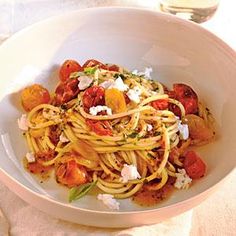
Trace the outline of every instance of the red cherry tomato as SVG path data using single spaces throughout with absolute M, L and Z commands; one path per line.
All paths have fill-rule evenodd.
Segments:
M 72 79 L 68 80 L 64 83 L 60 83 L 56 89 L 55 92 L 55 101 L 57 105 L 60 105 L 69 101 L 77 96 L 80 90 L 79 91 L 78 85 L 79 81 L 76 79 Z
M 155 108 L 157 110 L 166 110 L 168 107 L 168 99 L 161 99 L 151 102 L 151 106 Z
M 99 68 L 107 70 L 107 66 L 100 62 L 94 59 L 90 59 L 88 60 L 83 64 L 83 68 L 89 67 L 93 67 L 97 66 Z
M 88 112 L 90 107 L 94 106 L 103 105 L 105 104 L 105 89 L 103 87 L 99 86 L 93 86 L 91 87 L 86 89 L 84 93 L 82 98 L 84 110 L 87 112 Z
M 49 103 L 50 101 L 50 95 L 47 89 L 42 86 L 38 84 L 34 84 L 22 90 L 21 95 L 21 100 L 23 108 L 28 112 L 32 110 L 35 107 L 41 104 Z
M 70 76 L 71 73 L 81 71 L 82 69 L 82 68 L 78 62 L 74 60 L 66 60 L 61 66 L 59 72 L 59 77 L 62 82 L 64 82 L 68 80 Z
M 112 128 L 109 122 L 110 121 L 99 121 L 89 120 L 90 119 L 86 120 L 86 123 L 92 131 L 99 135 L 104 136 L 112 136 Z
M 118 66 L 113 64 L 114 65 L 106 65 L 94 59 L 89 59 L 91 60 L 87 60 L 85 63 L 84 62 L 83 69 L 87 67 L 94 67 L 96 66 L 101 69 L 112 71 L 118 72 L 119 71 L 119 67 Z
M 88 175 L 86 169 L 82 166 L 78 165 L 75 160 L 73 160 L 73 159 L 59 165 L 56 169 L 56 173 L 57 181 L 69 187 L 77 186 L 85 183 L 88 182 Z
M 184 167 L 188 175 L 193 179 L 197 179 L 203 177 L 206 171 L 206 166 L 205 164 L 199 156 L 193 151 L 189 151 L 184 154 Z
M 175 98 L 176 99 L 182 103 L 185 109 L 186 114 L 193 114 L 197 113 L 198 109 L 198 99 L 197 95 L 190 86 L 183 84 L 174 84 L 173 87 Z

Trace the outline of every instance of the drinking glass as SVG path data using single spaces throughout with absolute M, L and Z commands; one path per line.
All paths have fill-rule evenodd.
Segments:
M 198 23 L 201 23 L 211 18 L 217 10 L 219 3 L 220 0 L 160 0 L 160 7 L 162 11 L 171 13 L 186 19 L 188 19 Z

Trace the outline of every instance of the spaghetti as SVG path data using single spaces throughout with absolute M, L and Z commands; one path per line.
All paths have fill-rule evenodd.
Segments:
M 186 164 L 189 158 L 185 151 L 193 144 L 206 143 L 213 139 L 214 133 L 212 126 L 212 117 L 208 110 L 199 102 L 196 94 L 189 86 L 182 84 L 175 84 L 173 90 L 169 90 L 159 82 L 150 78 L 150 68 L 144 74 L 136 71 L 132 72 L 115 65 L 106 65 L 94 60 L 90 60 L 82 67 L 76 62 L 68 59 L 60 68 L 60 82 L 50 100 L 41 95 L 32 93 L 35 85 L 30 86 L 22 91 L 22 103 L 24 108 L 29 107 L 27 115 L 27 127 L 25 134 L 30 152 L 34 157 L 34 161 L 26 159 L 26 168 L 34 174 L 41 174 L 54 169 L 57 182 L 65 185 L 70 188 L 90 183 L 94 184 L 104 193 L 111 194 L 116 198 L 122 199 L 131 197 L 142 189 L 158 190 L 165 186 L 169 178 L 177 178 L 178 168 L 185 169 L 188 175 L 193 179 L 199 178 L 205 174 L 205 165 L 199 157 L 194 152 L 194 164 L 199 163 L 195 172 L 191 174 L 191 164 Z M 39 101 L 35 105 L 29 104 L 35 100 Z

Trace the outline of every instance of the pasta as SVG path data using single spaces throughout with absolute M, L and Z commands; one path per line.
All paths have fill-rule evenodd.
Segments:
M 22 90 L 22 104 L 28 108 L 26 118 L 27 126 L 24 130 L 29 149 L 26 158 L 26 168 L 34 174 L 40 174 L 54 170 L 57 182 L 71 188 L 92 184 L 104 193 L 113 195 L 116 199 L 122 199 L 132 197 L 142 189 L 158 191 L 165 186 L 170 178 L 178 180 L 179 169 L 185 169 L 184 173 L 193 179 L 197 179 L 205 174 L 205 164 L 195 153 L 185 154 L 190 146 L 210 142 L 214 137 L 214 130 L 212 126 L 212 117 L 208 110 L 199 102 L 196 94 L 189 86 L 182 84 L 175 84 L 173 90 L 169 90 L 159 82 L 151 79 L 149 67 L 145 72 L 129 71 L 116 65 L 103 64 L 95 60 L 90 60 L 82 67 L 76 62 L 68 59 L 61 67 L 59 72 L 60 82 L 51 98 L 36 94 L 31 95 L 35 85 Z M 195 163 L 199 163 L 197 173 L 191 173 L 191 165 L 185 164 L 188 155 L 196 157 Z M 33 106 L 26 104 L 36 100 Z M 189 184 L 179 188 L 188 188 Z M 18 120 L 22 127 L 22 120 Z M 32 159 L 27 158 L 31 154 Z

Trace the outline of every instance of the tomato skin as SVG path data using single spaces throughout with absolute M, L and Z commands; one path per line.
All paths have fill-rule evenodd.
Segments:
M 60 83 L 57 87 L 55 91 L 55 99 L 56 105 L 60 105 L 69 101 L 77 96 L 80 90 L 79 91 L 78 85 L 79 81 L 76 79 L 70 79 L 63 83 Z
M 106 65 L 94 59 L 90 59 L 88 60 L 84 63 L 82 67 L 83 69 L 87 67 L 94 67 L 96 66 L 101 69 L 112 71 L 117 72 L 119 71 L 119 67 L 116 65 L 115 64 L 111 65 Z
M 188 175 L 193 179 L 197 179 L 203 177 L 206 171 L 206 165 L 198 155 L 193 151 L 189 151 L 184 154 L 184 167 Z
M 82 71 L 82 68 L 78 62 L 74 60 L 66 60 L 61 66 L 59 72 L 59 77 L 61 82 L 64 82 L 68 80 L 70 76 L 71 73 L 75 72 Z
M 104 136 L 112 136 L 112 128 L 109 122 L 110 121 L 99 121 L 91 120 L 87 119 L 86 122 L 86 123 L 92 131 L 99 135 Z
M 197 95 L 191 87 L 187 85 L 183 84 L 174 84 L 173 87 L 174 92 L 176 99 L 182 103 L 185 109 L 186 114 L 194 114 L 198 112 L 198 99 Z
M 22 90 L 21 95 L 21 100 L 23 108 L 28 112 L 32 110 L 35 107 L 41 104 L 46 104 L 50 102 L 50 95 L 47 89 L 42 86 L 38 84 L 34 84 L 32 85 L 27 87 Z
M 168 93 L 169 97 L 177 100 L 181 102 L 185 109 L 185 114 L 196 114 L 198 111 L 198 99 L 197 95 L 191 87 L 185 84 L 174 84 L 173 87 L 173 91 L 168 91 Z M 175 105 L 170 103 L 169 106 L 169 110 L 171 110 L 175 115 L 180 117 L 181 116 L 181 112 L 178 106 Z
M 94 85 L 94 86 L 91 87 L 86 89 L 83 95 L 82 99 L 83 103 L 83 107 L 86 112 L 88 112 L 90 107 L 94 106 L 103 105 L 105 104 L 105 89 L 103 87 Z
M 56 175 L 57 181 L 69 187 L 77 186 L 85 183 L 88 182 L 88 175 L 86 169 L 82 166 L 78 165 L 75 160 L 71 159 L 69 161 L 62 163 L 56 168 Z
M 158 99 L 160 100 L 153 101 L 151 102 L 151 106 L 155 108 L 157 110 L 166 110 L 168 108 L 169 102 L 168 104 L 168 99 Z

